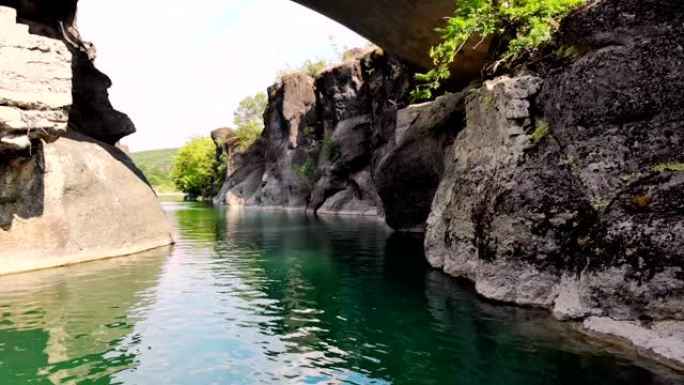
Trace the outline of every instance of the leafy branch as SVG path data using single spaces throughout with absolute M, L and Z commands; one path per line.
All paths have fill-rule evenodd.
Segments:
M 554 31 L 558 29 L 561 19 L 585 2 L 585 0 L 457 0 L 457 5 L 453 16 L 447 18 L 446 26 L 436 30 L 441 36 L 441 42 L 429 50 L 435 67 L 425 73 L 417 74 L 416 79 L 420 85 L 411 93 L 412 100 L 423 100 L 432 98 L 433 92 L 441 87 L 442 83 L 451 77 L 451 65 L 458 54 L 464 50 L 469 42 L 480 39 L 472 48 L 476 48 L 491 36 L 508 38 L 507 50 L 501 55 L 500 60 L 507 60 L 526 50 L 532 49 L 549 39 Z

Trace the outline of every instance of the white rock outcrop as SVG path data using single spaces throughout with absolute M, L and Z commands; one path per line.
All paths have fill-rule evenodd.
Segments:
M 0 152 L 8 150 L 16 151 L 29 149 L 32 140 L 41 139 L 51 143 L 66 131 L 69 107 L 72 102 L 71 88 L 72 84 L 71 54 L 64 43 L 58 40 L 36 35 L 29 34 L 28 26 L 16 23 L 16 10 L 8 7 L 0 7 Z

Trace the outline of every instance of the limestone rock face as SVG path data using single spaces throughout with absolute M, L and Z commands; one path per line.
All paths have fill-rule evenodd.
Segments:
M 115 147 L 101 143 L 77 133 L 72 132 L 53 143 L 41 146 L 29 157 L 17 157 L 8 162 L 0 161 L 0 274 L 12 273 L 135 253 L 172 243 L 172 229 L 153 192 L 141 177 L 130 159 Z
M 525 75 L 495 79 L 469 95 L 466 108 L 467 124 L 454 143 L 445 174 L 432 205 L 425 242 L 428 261 L 449 274 L 474 280 L 478 292 L 491 299 L 550 308 L 558 318 L 577 321 L 593 332 L 614 335 L 631 341 L 643 354 L 654 354 L 682 366 L 684 313 L 684 176 L 682 172 L 684 140 L 684 74 L 680 69 L 684 59 L 684 8 L 681 2 L 672 0 L 603 0 L 595 3 L 566 20 L 555 43 L 563 49 L 572 46 L 576 57 L 557 62 L 540 77 Z
M 72 102 L 71 93 L 71 53 L 61 41 L 35 35 L 29 34 L 28 26 L 16 23 L 16 9 L 0 6 L 0 153 L 4 151 L 19 151 L 28 150 L 33 142 L 40 139 L 50 142 L 54 141 L 66 131 L 69 108 Z

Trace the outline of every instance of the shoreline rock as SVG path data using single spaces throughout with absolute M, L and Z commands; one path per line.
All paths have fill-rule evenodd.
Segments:
M 545 71 L 535 76 L 526 71 L 512 77 L 503 76 L 487 82 L 468 96 L 466 111 L 467 125 L 454 142 L 447 170 L 433 202 L 425 240 L 427 258 L 432 265 L 451 275 L 473 280 L 477 292 L 488 299 L 548 309 L 556 319 L 580 324 L 585 332 L 613 336 L 628 341 L 641 353 L 681 368 L 684 362 L 684 174 L 669 165 L 683 163 L 684 77 L 680 64 L 684 61 L 684 14 L 671 11 L 683 4 L 673 0 L 601 0 L 566 18 L 554 44 L 559 47 L 576 46 L 576 56 L 548 64 Z
M 7 165 L 0 162 L 3 179 L 9 179 L 11 185 L 0 185 L 4 198 L 0 205 L 0 274 L 10 274 L 138 253 L 173 243 L 173 230 L 153 191 L 134 171 L 135 167 L 128 157 L 118 149 L 75 132 L 70 132 L 56 142 L 41 146 L 31 157 L 14 159 Z

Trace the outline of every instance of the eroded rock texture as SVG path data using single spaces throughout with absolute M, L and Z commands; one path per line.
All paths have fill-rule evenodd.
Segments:
M 111 80 L 94 66 L 96 51 L 92 44 L 83 40 L 79 34 L 75 19 L 77 0 L 0 0 L 0 5 L 5 5 L 16 9 L 19 23 L 25 30 L 27 25 L 33 39 L 42 36 L 55 40 L 60 40 L 70 52 L 71 69 L 70 86 L 73 102 L 69 112 L 69 128 L 106 143 L 114 145 L 122 138 L 135 132 L 135 127 L 128 116 L 114 109 L 109 101 L 108 90 L 111 86 Z
M 91 45 L 81 41 L 74 23 L 76 1 L 58 1 L 36 0 L 10 1 L 4 0 L 0 5 L 10 5 L 15 8 L 0 7 L 0 274 L 18 272 L 129 254 L 173 243 L 172 230 L 153 192 L 128 156 L 112 145 L 125 135 L 134 131 L 132 124 L 126 116 L 112 109 L 106 92 L 111 82 L 93 66 L 94 51 Z
M 0 263 L 0 274 L 31 270 L 96 259 L 130 254 L 173 243 L 173 231 L 149 186 L 134 172 L 135 166 L 123 152 L 113 146 L 107 145 L 75 132 L 71 132 L 51 144 L 46 144 L 31 157 L 15 158 L 7 163 L 0 159 Z
M 445 152 L 464 125 L 464 93 L 448 95 L 431 102 L 408 107 L 408 96 L 413 86 L 413 72 L 409 66 L 379 50 L 358 49 L 348 54 L 345 62 L 327 69 L 314 79 L 305 75 L 289 76 L 269 89 L 269 102 L 265 117 L 266 128 L 261 138 L 247 152 L 230 154 L 229 168 L 233 169 L 216 201 L 234 205 L 248 205 L 305 209 L 320 214 L 385 215 L 389 225 L 398 230 L 423 230 L 433 197 L 443 173 Z M 234 150 L 224 149 L 226 154 Z
M 646 352 L 655 353 L 680 364 L 684 363 L 684 241 L 684 173 L 676 171 L 684 161 L 684 71 L 684 4 L 673 0 L 606 0 L 593 3 L 565 21 L 555 44 L 564 52 L 573 52 L 575 58 L 557 63 L 539 77 L 527 75 L 499 78 L 488 82 L 467 98 L 467 124 L 454 143 L 447 171 L 432 206 L 426 237 L 426 254 L 431 264 L 453 275 L 473 279 L 478 292 L 489 298 L 552 309 L 558 318 L 583 322 L 589 330 L 628 338 Z M 639 327 L 642 333 L 616 333 L 621 321 L 625 330 Z M 645 343 L 651 335 L 663 343 Z
M 16 23 L 16 9 L 0 6 L 0 152 L 29 150 L 32 144 L 41 139 L 47 142 L 53 142 L 66 131 L 69 109 L 72 103 L 71 92 L 71 53 L 61 41 L 30 34 L 28 26 Z
M 430 210 L 432 200 L 444 173 L 445 156 L 457 134 L 464 127 L 465 113 L 465 93 L 443 95 L 432 102 L 414 105 L 398 111 L 394 136 L 374 169 L 375 183 L 384 208 L 387 224 L 394 229 L 422 231 Z

